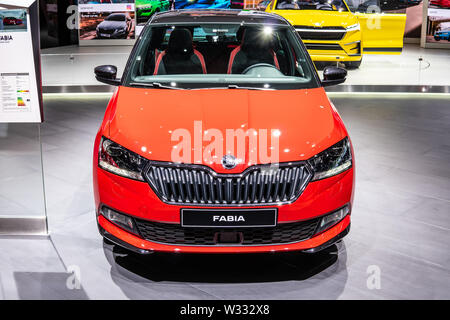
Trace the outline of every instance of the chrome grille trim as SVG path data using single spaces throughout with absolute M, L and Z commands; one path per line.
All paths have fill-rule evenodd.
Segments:
M 275 205 L 290 203 L 294 202 L 301 194 L 313 176 L 313 169 L 305 162 L 297 162 L 281 163 L 275 166 L 265 165 L 256 165 L 248 168 L 240 174 L 220 174 L 205 165 L 179 164 L 165 162 L 151 161 L 145 170 L 144 177 L 158 197 L 165 203 L 179 205 L 216 206 L 242 206 Z

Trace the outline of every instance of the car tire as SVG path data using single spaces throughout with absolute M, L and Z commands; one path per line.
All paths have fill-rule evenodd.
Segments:
M 360 66 L 362 62 L 362 60 L 358 60 L 360 61 L 352 61 L 346 62 L 344 63 L 347 69 L 358 69 Z
M 435 41 L 440 41 L 440 38 L 438 37 L 434 37 Z

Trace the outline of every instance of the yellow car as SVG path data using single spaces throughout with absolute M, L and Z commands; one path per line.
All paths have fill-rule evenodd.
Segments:
M 368 13 L 351 12 L 345 0 L 274 0 L 267 6 L 266 11 L 280 15 L 289 21 L 295 28 L 305 44 L 313 61 L 340 61 L 350 68 L 356 68 L 360 66 L 363 54 L 400 54 L 403 47 L 403 38 L 406 19 L 406 14 Z

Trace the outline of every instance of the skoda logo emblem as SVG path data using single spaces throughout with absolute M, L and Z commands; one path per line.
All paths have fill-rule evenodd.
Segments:
M 238 162 L 236 158 L 232 155 L 228 154 L 224 156 L 223 155 L 222 162 L 222 166 L 226 169 L 231 169 L 235 168 Z

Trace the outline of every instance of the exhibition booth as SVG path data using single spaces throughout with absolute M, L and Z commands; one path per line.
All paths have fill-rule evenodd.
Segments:
M 183 300 L 412 299 L 449 299 L 450 183 L 450 5 L 448 1 L 318 0 L 121 0 L 103 1 L 73 0 L 0 0 L 0 87 L 0 251 L 0 299 L 179 299 Z M 277 149 L 276 160 L 264 161 L 261 151 L 252 159 L 251 135 L 246 131 L 240 158 L 238 144 L 226 145 L 229 130 L 254 130 L 254 136 L 269 138 L 272 158 Z M 185 133 L 193 135 L 192 145 L 177 144 Z

